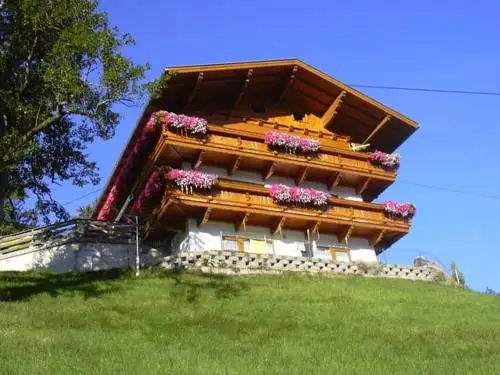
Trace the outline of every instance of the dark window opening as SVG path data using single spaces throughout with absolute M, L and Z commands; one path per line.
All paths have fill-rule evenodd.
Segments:
M 252 103 L 251 108 L 253 112 L 260 113 L 266 113 L 266 108 L 264 104 L 262 103 Z
M 305 115 L 305 113 L 301 112 L 293 112 L 293 116 L 295 121 L 302 121 Z

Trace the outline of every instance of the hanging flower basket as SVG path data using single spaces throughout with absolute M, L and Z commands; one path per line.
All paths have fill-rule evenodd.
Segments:
M 280 204 L 294 204 L 306 206 L 321 207 L 327 206 L 330 195 L 318 190 L 306 188 L 292 187 L 291 188 L 280 184 L 276 185 L 271 185 L 269 192 L 270 197 L 273 198 L 274 202 Z
M 308 153 L 313 153 L 318 151 L 320 146 L 319 141 L 310 138 L 302 137 L 291 135 L 284 133 L 277 132 L 271 131 L 273 132 L 265 132 L 265 144 L 272 148 L 284 150 L 287 152 L 294 154 L 297 152 Z
M 154 171 L 150 176 L 144 188 L 139 195 L 135 202 L 133 207 L 136 214 L 140 214 L 145 203 L 158 191 L 162 188 L 163 184 L 163 179 L 161 173 L 158 171 Z
M 175 169 L 171 169 L 167 174 L 167 179 L 171 181 L 177 185 L 184 193 L 193 193 L 194 190 L 210 190 L 216 185 L 218 181 L 218 177 L 217 175 L 205 173 L 197 171 L 190 171 Z
M 413 218 L 416 212 L 416 208 L 415 205 L 408 203 L 402 203 L 390 201 L 386 201 L 382 205 L 384 209 L 384 214 L 388 217 L 392 219 L 404 219 L 408 220 Z
M 190 135 L 197 136 L 205 136 L 208 131 L 208 123 L 205 119 L 197 117 L 184 115 L 185 114 L 177 114 L 172 112 L 162 111 L 157 111 L 151 115 L 150 121 L 155 124 L 160 124 L 164 126 L 173 130 L 184 132 Z
M 400 158 L 399 154 L 393 153 L 395 154 L 388 154 L 378 150 L 369 154 L 369 160 L 372 164 L 387 170 L 391 171 L 395 171 L 399 168 L 400 164 Z

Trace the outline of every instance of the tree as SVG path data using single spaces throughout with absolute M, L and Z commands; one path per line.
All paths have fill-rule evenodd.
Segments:
M 99 138 L 106 140 L 112 137 L 120 118 L 116 104 L 138 105 L 151 89 L 157 91 L 162 84 L 155 82 L 148 84 L 141 83 L 149 66 L 135 64 L 123 54 L 123 49 L 135 44 L 130 34 L 121 34 L 117 28 L 109 25 L 107 14 L 98 10 L 98 0 L 0 0 L 0 228 L 15 228 L 36 224 L 41 220 L 47 223 L 52 219 L 63 220 L 69 218 L 66 209 L 52 199 L 50 185 L 68 181 L 77 186 L 100 183 L 96 163 L 88 158 L 86 151 L 88 144 Z M 26 202 L 29 196 L 35 198 L 34 206 L 28 209 Z
M 77 218 L 86 219 L 91 219 L 98 202 L 98 200 L 97 199 L 93 201 L 93 202 L 86 205 L 82 206 L 77 209 Z

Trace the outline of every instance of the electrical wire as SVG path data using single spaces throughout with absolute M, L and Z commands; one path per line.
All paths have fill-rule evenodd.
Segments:
M 370 85 L 366 85 L 352 84 L 351 87 L 358 88 L 381 89 L 390 90 L 409 91 L 418 92 L 441 93 L 454 94 L 477 95 L 496 96 L 500 96 L 500 92 L 484 91 L 455 90 L 453 89 L 442 89 L 422 88 L 408 87 L 388 86 Z

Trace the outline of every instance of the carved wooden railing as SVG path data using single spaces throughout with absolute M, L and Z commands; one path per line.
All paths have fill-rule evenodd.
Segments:
M 317 168 L 335 172 L 350 172 L 365 176 L 392 181 L 396 178 L 396 174 L 374 166 L 370 163 L 366 154 L 358 152 L 333 149 L 331 148 L 320 148 L 320 152 L 314 156 L 308 156 L 292 154 L 285 152 L 271 151 L 264 142 L 263 135 L 261 139 L 250 139 L 242 137 L 235 137 L 235 133 L 229 129 L 213 127 L 215 128 L 206 139 L 199 139 L 183 136 L 169 130 L 165 130 L 162 142 L 167 145 L 181 146 L 206 151 L 221 152 L 244 157 L 253 157 L 266 160 L 280 162 L 287 162 L 306 167 Z
M 187 205 L 210 207 L 243 213 L 252 212 L 266 215 L 281 216 L 288 216 L 315 222 L 323 221 L 343 225 L 352 225 L 381 230 L 387 230 L 404 233 L 408 232 L 410 225 L 407 221 L 399 219 L 392 219 L 385 216 L 382 206 L 377 204 L 361 202 L 333 197 L 329 200 L 331 205 L 328 209 L 324 210 L 294 206 L 286 206 L 274 203 L 273 199 L 268 196 L 268 189 L 263 186 L 224 179 L 220 179 L 216 190 L 209 194 L 191 193 L 185 193 L 173 186 L 169 187 L 160 206 L 164 208 L 174 201 L 182 202 Z

